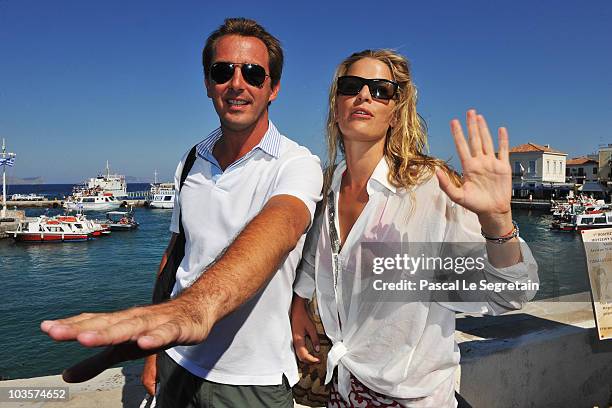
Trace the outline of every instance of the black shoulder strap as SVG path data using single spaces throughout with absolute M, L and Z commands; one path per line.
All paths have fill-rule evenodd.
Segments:
M 196 158 L 197 153 L 196 149 L 198 148 L 196 144 L 190 151 L 186 158 L 185 162 L 182 169 L 180 182 L 179 187 L 179 191 L 176 193 L 179 194 L 180 199 L 180 192 L 185 181 L 189 173 L 192 168 Z M 182 212 L 179 207 L 179 227 L 180 235 L 184 238 L 184 233 L 182 221 Z
M 194 163 L 196 158 L 197 152 L 197 145 L 195 145 L 190 151 L 186 158 L 186 160 L 183 166 L 183 167 L 180 180 L 179 189 L 179 193 L 187 177 L 189 172 L 193 166 Z
M 185 234 L 182 222 L 182 213 L 179 212 L 179 233 L 174 245 L 167 256 L 167 261 L 162 271 L 159 275 L 156 281 L 153 293 L 153 303 L 159 303 L 169 299 L 171 293 L 176 281 L 176 272 L 184 256 L 185 240 Z M 196 145 L 191 150 L 186 158 L 181 175 L 179 190 L 176 194 L 180 194 L 180 191 L 196 159 Z

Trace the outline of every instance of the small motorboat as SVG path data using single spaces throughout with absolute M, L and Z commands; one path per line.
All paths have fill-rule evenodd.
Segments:
M 122 202 L 118 200 L 110 193 L 98 193 L 94 195 L 72 196 L 62 205 L 68 210 L 91 211 L 100 211 L 115 210 L 121 207 Z
M 86 241 L 93 238 L 93 231 L 81 221 L 75 220 L 75 222 L 64 222 L 54 218 L 49 218 L 43 215 L 34 220 L 20 223 L 15 231 L 7 231 L 7 235 L 13 237 L 16 241 L 33 242 L 53 242 L 76 241 Z
M 111 211 L 106 213 L 107 219 L 107 224 L 108 228 L 112 231 L 124 231 L 136 229 L 139 225 L 135 219 L 132 211 L 128 212 L 118 211 Z

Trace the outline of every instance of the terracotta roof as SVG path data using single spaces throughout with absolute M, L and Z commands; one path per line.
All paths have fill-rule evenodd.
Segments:
M 530 142 L 525 144 L 519 145 L 514 147 L 509 150 L 510 153 L 537 152 L 546 152 L 550 153 L 567 154 L 558 150 Z
M 578 158 L 574 158 L 567 160 L 566 164 L 567 166 L 572 165 L 583 165 L 589 163 L 598 164 L 598 161 L 596 160 L 591 159 L 587 157 L 576 157 Z

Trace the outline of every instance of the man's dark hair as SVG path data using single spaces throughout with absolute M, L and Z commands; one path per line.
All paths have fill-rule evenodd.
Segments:
M 212 63 L 214 48 L 219 38 L 228 35 L 236 35 L 246 37 L 254 37 L 262 41 L 265 45 L 267 49 L 269 57 L 269 74 L 271 78 L 271 87 L 276 86 L 279 82 L 281 77 L 283 65 L 283 52 L 279 40 L 266 31 L 260 24 L 253 20 L 245 18 L 227 18 L 224 22 L 218 29 L 211 33 L 207 40 L 202 53 L 202 60 L 205 78 L 208 78 L 210 67 Z

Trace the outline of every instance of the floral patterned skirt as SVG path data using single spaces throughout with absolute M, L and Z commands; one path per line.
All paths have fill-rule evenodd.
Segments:
M 329 408 L 367 408 L 371 407 L 384 408 L 390 407 L 397 408 L 403 407 L 400 403 L 382 394 L 373 391 L 369 389 L 353 376 L 351 374 L 351 390 L 349 396 L 349 401 L 345 401 L 339 393 L 338 390 L 337 376 L 334 376 L 327 406 Z
M 351 374 L 351 387 L 347 402 L 343 399 L 338 390 L 337 375 L 333 376 L 327 407 L 330 408 L 369 408 L 373 407 L 378 408 L 441 408 L 454 408 L 458 407 L 456 397 L 459 395 L 454 392 L 454 381 L 450 381 L 434 391 L 433 395 L 419 398 L 397 399 L 371 390 L 357 379 Z M 471 407 L 466 402 L 466 405 L 459 405 L 459 407 Z

